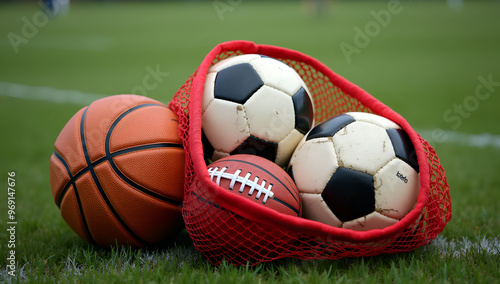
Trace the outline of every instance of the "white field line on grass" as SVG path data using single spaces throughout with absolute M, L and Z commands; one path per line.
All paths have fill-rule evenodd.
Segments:
M 468 255 L 476 253 L 483 253 L 487 255 L 500 255 L 500 242 L 498 238 L 486 238 L 484 235 L 482 238 L 478 237 L 473 241 L 465 237 L 458 239 L 447 240 L 447 239 L 439 235 L 435 240 L 434 239 L 428 247 L 436 249 L 443 254 L 450 254 L 456 258 L 465 257 Z
M 21 84 L 4 82 L 0 82 L 0 96 L 4 96 L 30 100 L 38 100 L 61 104 L 65 103 L 85 106 L 98 99 L 107 96 L 103 94 L 96 94 L 88 93 L 76 90 L 66 90 L 49 87 L 42 87 L 30 86 Z M 463 133 L 451 130 L 443 130 L 439 142 L 432 139 L 433 129 L 417 129 L 417 132 L 425 139 L 434 143 L 439 143 L 452 144 L 480 148 L 491 147 L 500 149 L 500 135 L 495 135 L 490 133 L 474 134 Z
M 491 147 L 495 148 L 500 149 L 500 135 L 496 135 L 489 133 L 473 134 L 463 133 L 451 130 L 442 130 L 441 134 L 443 138 L 441 142 L 433 141 L 432 136 L 433 131 L 428 129 L 416 129 L 417 132 L 425 139 L 434 143 L 440 144 L 442 143 L 449 144 L 453 144 L 472 147 L 482 148 Z
M 106 96 L 101 94 L 94 94 L 83 92 L 76 90 L 65 90 L 48 87 L 37 87 L 14 83 L 0 82 L 0 96 L 14 97 L 15 98 L 30 100 L 37 100 L 61 104 L 65 104 L 65 103 L 84 106 L 89 104 L 93 101 Z

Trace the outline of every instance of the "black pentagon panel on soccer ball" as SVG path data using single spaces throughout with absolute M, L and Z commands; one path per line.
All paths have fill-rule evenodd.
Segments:
M 344 127 L 356 120 L 354 118 L 346 114 L 342 114 L 334 117 L 322 122 L 314 127 L 308 134 L 306 140 L 324 137 L 331 137 Z
M 313 105 L 311 100 L 306 90 L 302 86 L 292 97 L 294 107 L 295 115 L 295 128 L 301 133 L 305 135 L 311 128 L 313 123 L 314 115 Z
M 224 69 L 218 72 L 215 79 L 214 93 L 214 97 L 220 99 L 231 101 L 237 103 L 243 104 L 264 84 L 258 73 L 255 70 L 249 63 L 240 63 L 242 64 L 237 64 Z
M 395 153 L 397 157 L 404 161 L 413 168 L 414 168 L 417 173 L 419 172 L 419 167 L 417 159 L 416 152 L 412 143 L 408 135 L 404 130 L 400 129 L 387 129 L 386 131 L 390 139 Z
M 276 160 L 278 144 L 274 142 L 267 141 L 251 135 L 244 141 L 234 150 L 230 153 L 231 155 L 240 154 L 247 154 L 256 155 L 267 159 L 273 162 Z
M 359 171 L 342 167 L 339 167 L 328 182 L 322 194 L 324 200 L 331 210 L 340 221 L 345 222 L 353 220 L 367 215 L 371 213 L 375 210 L 375 194 L 373 180 L 373 176 Z

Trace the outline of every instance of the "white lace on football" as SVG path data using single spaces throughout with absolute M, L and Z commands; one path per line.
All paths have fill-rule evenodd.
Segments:
M 230 180 L 229 190 L 233 190 L 236 182 L 240 183 L 239 192 L 242 193 L 246 185 L 250 187 L 248 194 L 249 196 L 253 195 L 254 191 L 258 191 L 255 197 L 258 201 L 264 193 L 263 203 L 267 203 L 266 202 L 268 198 L 271 198 L 275 195 L 272 191 L 272 184 L 269 184 L 266 189 L 266 181 L 262 180 L 261 184 L 259 184 L 259 177 L 255 176 L 254 181 L 250 180 L 251 174 L 249 171 L 244 177 L 240 175 L 243 170 L 239 169 L 233 174 L 226 172 L 227 167 L 222 168 L 216 167 L 210 167 L 208 170 L 211 180 L 214 181 L 219 186 L 221 179 L 225 179 Z

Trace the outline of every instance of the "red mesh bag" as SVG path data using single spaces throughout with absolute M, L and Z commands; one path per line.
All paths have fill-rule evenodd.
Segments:
M 336 259 L 346 257 L 356 257 L 408 251 L 429 243 L 442 231 L 452 215 L 449 188 L 444 171 L 433 148 L 415 132 L 404 118 L 360 88 L 334 72 L 314 58 L 293 50 L 269 45 L 259 45 L 246 41 L 232 41 L 217 45 L 204 59 L 195 72 L 175 94 L 170 106 L 179 116 L 180 132 L 186 151 L 186 180 L 183 213 L 186 227 L 195 247 L 205 255 L 212 264 L 219 264 L 223 259 L 235 265 L 251 265 L 286 257 L 305 259 Z M 369 112 L 383 116 L 399 124 L 408 134 L 415 148 L 419 164 L 421 188 L 415 208 L 396 224 L 385 228 L 367 231 L 355 231 L 334 227 L 318 222 L 283 214 L 255 203 L 220 187 L 210 180 L 204 158 L 201 134 L 202 95 L 207 69 L 216 62 L 231 56 L 250 53 L 266 55 L 279 60 L 294 68 L 306 83 L 315 103 L 315 118 L 318 123 L 338 114 L 351 111 Z M 217 231 L 211 227 L 214 223 L 219 225 Z M 245 238 L 244 242 L 236 241 Z

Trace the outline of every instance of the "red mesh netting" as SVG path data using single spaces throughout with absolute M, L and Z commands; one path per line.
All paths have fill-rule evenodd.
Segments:
M 336 259 L 344 257 L 367 256 L 413 250 L 419 246 L 427 244 L 441 232 L 452 215 L 449 189 L 444 171 L 433 148 L 413 130 L 404 118 L 360 88 L 335 73 L 317 60 L 299 52 L 275 46 L 259 45 L 246 41 L 233 41 L 217 45 L 205 58 L 196 71 L 176 93 L 169 106 L 179 115 L 181 136 L 186 150 L 186 180 L 183 213 L 186 226 L 196 248 L 200 251 L 215 265 L 224 259 L 235 265 L 251 265 L 286 257 L 305 259 Z M 354 111 L 371 112 L 393 120 L 406 131 L 414 144 L 420 169 L 421 188 L 416 207 L 399 222 L 387 228 L 361 232 L 338 228 L 302 218 L 284 215 L 255 203 L 221 188 L 210 180 L 204 160 L 201 136 L 202 93 L 206 73 L 209 67 L 219 60 L 235 55 L 249 53 L 263 54 L 280 60 L 292 67 L 302 76 L 312 94 L 316 110 L 315 117 L 318 123 L 343 112 Z

